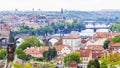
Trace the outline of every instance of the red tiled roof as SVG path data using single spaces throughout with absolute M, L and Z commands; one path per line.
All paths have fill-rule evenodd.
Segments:
M 71 34 L 69 35 L 64 37 L 64 38 L 69 39 L 73 39 L 80 38 L 80 35 L 75 34 Z
M 94 35 L 94 39 L 97 40 L 100 38 L 112 38 L 112 36 L 115 36 L 120 35 L 120 32 L 96 32 Z
M 101 45 L 89 45 L 85 48 L 89 49 L 94 50 L 104 50 L 103 46 Z
M 94 35 L 94 37 L 99 38 L 108 38 L 112 35 L 108 32 L 96 32 Z
M 60 51 L 66 46 L 60 45 L 56 46 L 55 47 L 57 51 Z
M 100 58 L 103 53 L 101 52 L 102 53 L 98 52 L 100 53 L 92 53 L 92 58 Z
M 68 66 L 68 68 L 71 67 L 77 67 L 78 65 L 78 63 L 74 61 L 72 61 Z
M 33 47 L 27 48 L 23 51 L 27 54 L 42 54 L 44 51 L 49 49 L 49 47 L 47 46 L 44 46 L 40 47 Z M 59 45 L 57 46 L 50 47 L 52 48 L 55 47 L 57 51 L 61 51 L 64 47 L 68 47 L 69 49 L 69 46 Z
M 83 50 L 79 50 L 81 58 L 82 57 L 89 57 L 91 50 L 89 49 L 81 49 Z
M 120 43 L 117 43 L 111 42 L 110 41 L 109 46 L 120 46 Z
M 28 54 L 42 54 L 46 49 L 47 51 L 49 47 L 45 46 L 41 47 L 31 47 L 24 50 L 25 53 Z
M 112 36 L 120 35 L 120 32 L 112 32 L 112 34 L 111 32 Z

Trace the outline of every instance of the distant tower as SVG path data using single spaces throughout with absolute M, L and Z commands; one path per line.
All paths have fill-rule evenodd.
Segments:
M 39 12 L 42 10 L 38 9 Z
M 12 32 L 10 30 L 9 38 L 7 46 L 7 63 L 6 68 L 9 68 L 9 62 L 12 62 L 14 60 L 14 56 L 15 46 L 15 41 L 13 35 L 12 37 Z
M 61 8 L 61 14 L 63 14 L 63 8 Z
M 33 7 L 32 12 L 34 12 L 34 8 Z
M 19 9 L 15 9 L 15 12 L 19 11 L 17 10 Z

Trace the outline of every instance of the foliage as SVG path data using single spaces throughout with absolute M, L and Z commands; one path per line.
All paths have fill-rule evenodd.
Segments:
M 23 50 L 27 48 L 27 47 L 31 47 L 30 43 L 29 43 L 25 41 L 18 47 L 18 49 L 22 49 Z
M 34 58 L 35 61 L 39 61 L 39 62 L 44 60 L 44 58 Z
M 4 47 L 1 47 L 0 50 L 0 60 L 5 59 L 7 55 L 6 50 Z
M 65 66 L 68 66 L 72 61 L 76 61 L 78 63 L 82 62 L 80 60 L 80 53 L 78 52 L 72 52 L 68 54 L 64 57 L 64 60 Z
M 51 48 L 49 47 L 48 51 L 44 51 L 43 53 L 43 57 L 47 60 L 49 60 L 49 61 L 53 59 L 57 56 L 57 52 L 55 48 Z
M 17 57 L 23 60 L 30 60 L 32 58 L 34 58 L 30 56 L 32 55 L 27 55 L 22 51 L 28 47 L 37 46 L 43 46 L 42 42 L 41 44 L 40 41 L 34 36 L 28 36 L 24 38 L 24 42 L 17 48 L 15 53 L 17 54 Z
M 41 44 L 39 40 L 38 41 L 37 37 L 33 36 L 28 36 L 24 38 L 24 41 L 30 44 L 30 46 L 43 46 L 43 44 Z
M 22 49 L 23 50 L 27 48 L 27 47 L 38 46 L 43 46 L 45 44 L 40 43 L 40 41 L 36 38 L 38 37 L 32 36 L 28 36 L 24 38 L 24 42 L 18 47 L 18 49 Z
M 64 33 L 68 33 L 72 31 L 73 30 L 75 30 L 80 31 L 80 30 L 85 28 L 85 25 L 81 23 L 77 20 L 73 20 L 73 22 L 72 23 L 64 21 L 59 21 L 55 23 L 54 22 L 51 24 L 48 25 L 50 26 L 41 27 L 37 29 L 34 29 L 27 26 L 20 26 L 20 30 L 16 31 L 12 31 L 14 35 L 20 34 L 27 33 L 31 35 L 36 35 L 34 36 L 39 35 L 47 36 L 49 34 L 55 33 L 53 34 L 57 33 L 61 33 L 59 32 Z
M 112 37 L 112 41 L 116 43 L 120 42 L 120 35 L 116 36 L 113 38 Z
M 25 63 L 24 68 L 32 68 L 31 64 L 29 63 Z
M 46 59 L 47 59 L 48 53 L 48 51 L 44 51 L 43 53 L 43 57 Z
M 112 31 L 120 32 L 120 22 L 114 22 L 116 23 L 112 23 L 109 28 L 110 28 L 111 32 Z
M 104 43 L 103 47 L 104 49 L 108 49 L 108 44 L 111 42 L 109 40 L 105 40 Z
M 23 67 L 21 64 L 20 64 L 16 62 L 12 62 L 9 64 L 15 68 L 32 68 L 31 64 L 29 63 L 25 63 Z
M 103 54 L 101 58 L 100 57 L 101 63 L 102 63 L 106 62 L 104 63 L 108 65 L 111 67 L 115 67 L 115 65 L 120 65 L 120 54 L 116 53 L 112 53 L 108 54 Z
M 107 66 L 106 62 L 102 62 L 100 65 L 100 68 L 108 68 L 108 64 Z
M 20 64 L 16 62 L 12 62 L 9 64 L 15 68 L 22 68 L 22 64 L 21 66 Z
M 16 49 L 15 53 L 16 53 L 18 58 L 23 60 L 27 60 L 26 61 L 31 59 L 32 58 L 31 55 L 26 55 L 23 51 L 22 49 Z
M 98 60 L 99 59 L 93 59 L 95 60 L 90 60 L 87 66 L 87 68 L 100 68 L 100 64 Z
M 40 65 L 41 67 L 39 68 L 45 68 L 43 67 L 48 68 L 55 68 L 56 62 L 55 60 L 50 61 L 52 62 L 47 61 L 49 62 L 44 61 L 46 62 L 41 62 Z

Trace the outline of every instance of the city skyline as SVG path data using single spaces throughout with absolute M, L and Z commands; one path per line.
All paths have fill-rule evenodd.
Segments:
M 61 9 L 62 8 L 68 10 L 73 10 L 88 11 L 96 11 L 106 9 L 111 9 L 120 10 L 120 0 L 35 0 L 37 1 L 33 0 L 28 0 L 30 1 L 26 0 L 0 0 L 1 1 L 0 4 L 0 11 L 9 10 L 16 10 L 14 9 L 23 10 L 32 10 L 34 7 L 34 10 L 38 10 L 38 9 L 46 11 L 60 11 Z

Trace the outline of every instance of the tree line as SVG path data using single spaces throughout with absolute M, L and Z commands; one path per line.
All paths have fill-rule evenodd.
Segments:
M 85 28 L 85 25 L 76 20 L 72 20 L 74 21 L 72 23 L 64 21 L 56 22 L 58 23 L 53 23 L 48 26 L 37 28 L 38 29 L 31 28 L 27 26 L 22 26 L 18 27 L 21 28 L 17 31 L 12 31 L 14 35 L 28 33 L 26 34 L 35 35 L 41 35 L 46 36 L 50 34 L 63 33 L 69 33 L 74 30 L 75 31 L 80 31 Z

